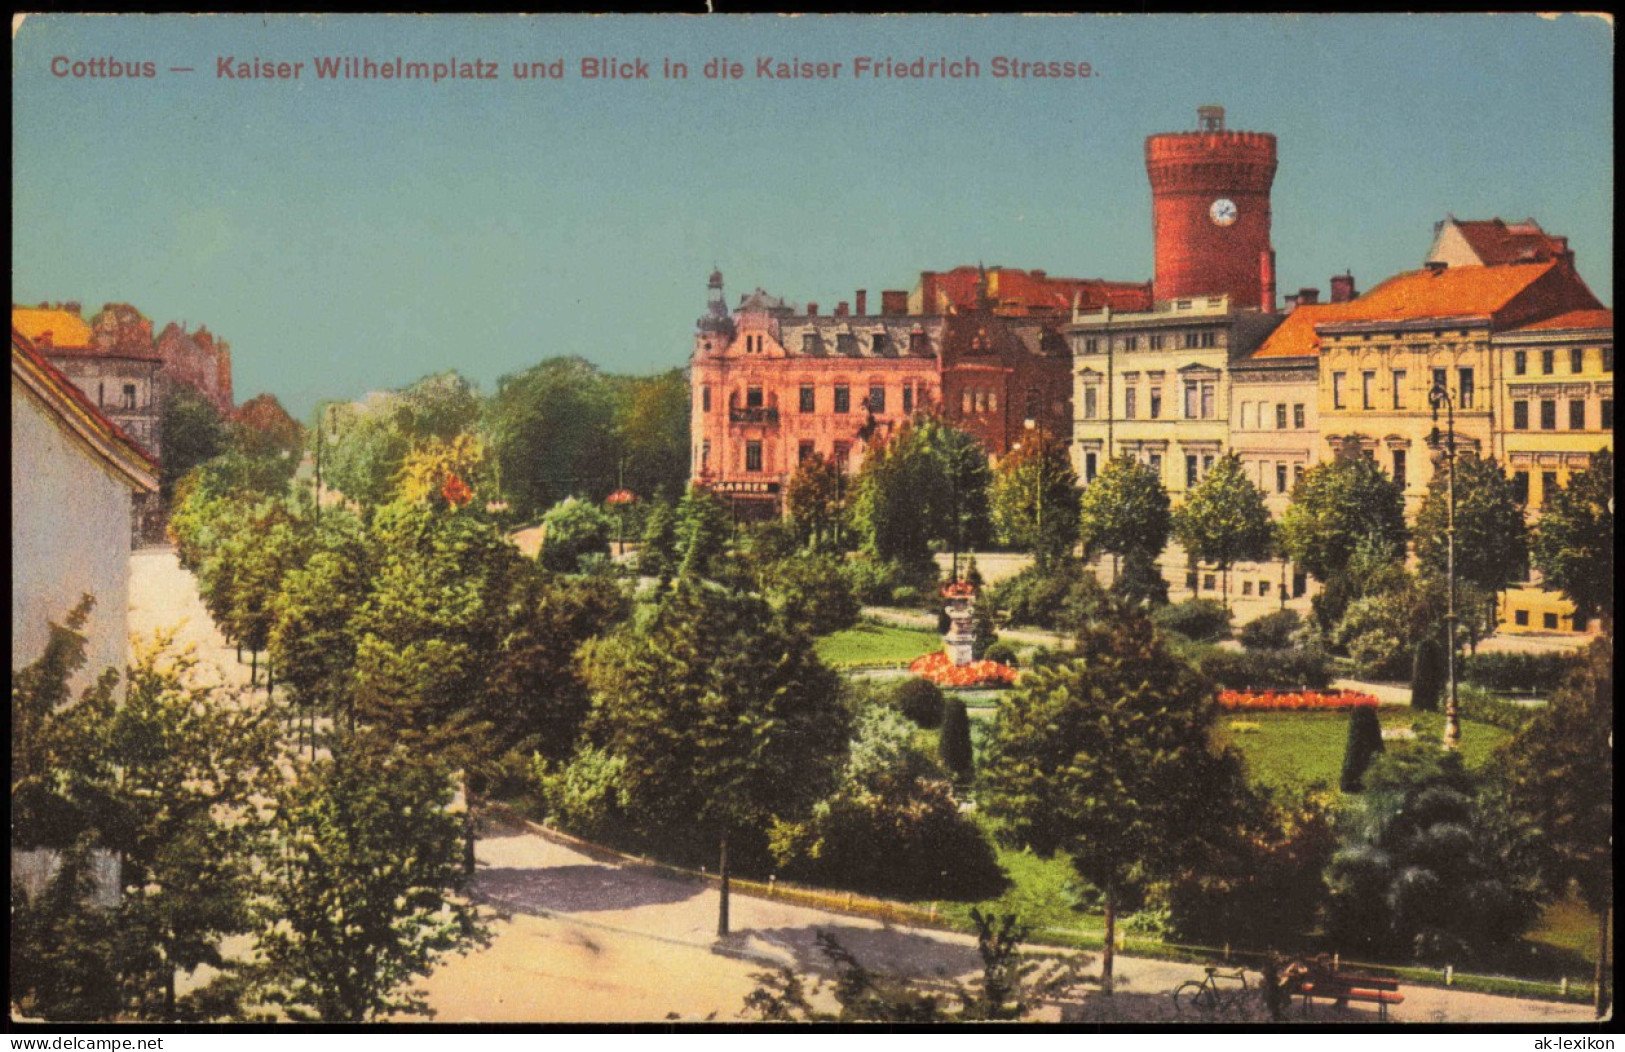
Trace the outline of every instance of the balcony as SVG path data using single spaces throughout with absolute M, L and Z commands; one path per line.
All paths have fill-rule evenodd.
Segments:
M 779 412 L 777 408 L 767 407 L 750 407 L 744 408 L 730 407 L 729 412 L 729 424 L 743 424 L 777 426 L 779 419 Z

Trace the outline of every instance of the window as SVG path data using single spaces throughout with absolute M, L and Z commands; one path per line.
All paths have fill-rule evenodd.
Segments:
M 701 394 L 701 402 L 702 412 L 709 412 L 711 409 L 711 387 L 708 385 L 702 387 Z
M 818 333 L 803 333 L 802 340 L 802 352 L 805 354 L 815 354 L 819 352 L 820 346 Z
M 1570 369 L 1572 373 L 1581 373 L 1584 368 L 1584 349 L 1576 347 L 1570 349 Z
M 1287 492 L 1288 482 L 1288 464 L 1281 462 L 1275 465 L 1276 492 L 1283 494 Z
M 1375 371 L 1363 371 L 1362 376 L 1362 408 L 1367 410 L 1374 409 Z
M 1258 588 L 1260 597 L 1266 597 L 1271 594 L 1272 584 L 1269 580 L 1263 580 L 1259 582 Z
M 1148 419 L 1160 419 L 1162 408 L 1162 389 L 1159 385 L 1151 388 L 1149 392 L 1148 415 Z
M 1557 404 L 1555 400 L 1542 400 L 1540 404 L 1541 421 L 1540 425 L 1542 430 L 1555 430 L 1557 426 Z
M 1517 375 L 1525 375 L 1527 372 L 1527 352 L 1519 350 L 1515 352 L 1513 357 L 1514 373 Z
M 1124 399 L 1123 414 L 1125 419 L 1132 420 L 1137 418 L 1138 389 L 1134 387 L 1127 387 L 1124 392 Z
M 1090 337 L 1084 340 L 1084 353 L 1089 354 L 1093 354 L 1098 352 L 1098 339 Z
M 912 414 L 914 406 L 914 385 L 911 383 L 906 383 L 902 389 L 902 409 L 905 414 Z
M 1527 430 L 1529 426 L 1529 402 L 1525 400 L 1514 400 L 1513 405 L 1513 428 L 1517 430 Z
M 1393 409 L 1402 410 L 1406 408 L 1406 392 L 1405 387 L 1407 376 L 1407 370 L 1397 369 L 1392 371 L 1393 395 Z
M 1586 425 L 1585 400 L 1574 399 L 1569 401 L 1569 420 L 1568 425 L 1570 430 L 1584 430 Z
M 815 450 L 815 446 L 814 442 L 804 440 L 798 443 L 798 464 L 803 463 L 810 459 L 814 454 Z
M 764 406 L 763 391 L 761 387 L 757 386 L 747 388 L 746 397 L 746 408 L 760 408 Z
M 1402 449 L 1394 449 L 1393 454 L 1393 470 L 1392 477 L 1394 482 L 1399 489 L 1404 490 L 1407 484 L 1407 452 Z
M 877 414 L 885 412 L 886 402 L 886 397 L 884 385 L 871 385 L 869 390 L 868 407 L 870 411 Z
M 1197 486 L 1198 478 L 1199 463 L 1197 455 L 1189 453 L 1186 457 L 1186 484 L 1189 489 Z
M 1332 372 L 1332 387 L 1333 405 L 1335 409 L 1344 409 L 1343 394 L 1343 385 L 1345 374 L 1340 371 Z
M 974 410 L 974 401 L 972 393 L 968 390 L 962 391 L 961 402 L 961 415 L 968 416 L 972 414 Z
M 1520 609 L 1514 612 L 1514 620 L 1516 625 L 1523 627 L 1529 626 L 1529 611 Z
M 702 471 L 707 470 L 709 466 L 709 460 L 711 448 L 711 443 L 708 439 L 702 441 L 701 452 L 701 467 Z
M 844 355 L 853 355 L 857 353 L 857 346 L 856 335 L 849 333 L 837 333 L 836 340 L 838 353 Z
M 745 470 L 751 472 L 758 472 L 762 470 L 762 442 L 755 440 L 746 442 L 745 459 Z
M 125 384 L 123 387 L 123 408 L 132 410 L 137 408 L 137 387 L 133 384 Z
M 1245 596 L 1251 596 L 1253 593 L 1253 582 L 1250 580 L 1244 580 L 1242 583 L 1242 594 Z
M 1206 574 L 1203 576 L 1204 586 L 1209 591 L 1214 590 L 1217 586 L 1216 576 L 1213 574 Z
M 1085 453 L 1085 463 L 1084 480 L 1086 484 L 1093 481 L 1097 475 L 1098 456 L 1096 452 L 1091 451 Z
M 799 397 L 799 411 L 803 413 L 810 413 L 815 412 L 816 401 L 814 385 L 804 384 L 800 386 Z
M 1293 574 L 1292 589 L 1292 594 L 1295 599 L 1304 596 L 1307 590 L 1307 574 L 1303 572 L 1298 572 Z
M 1606 431 L 1611 431 L 1614 427 L 1614 403 L 1612 398 L 1601 400 L 1601 412 L 1600 427 Z
M 1094 386 L 1089 386 L 1084 389 L 1084 419 L 1096 419 L 1098 415 L 1098 389 Z
M 878 332 L 872 335 L 872 349 L 874 353 L 878 355 L 886 352 L 888 348 L 888 342 L 887 335 L 883 332 Z
M 1164 334 L 1154 334 L 1149 337 L 1150 350 L 1160 350 L 1164 349 Z
M 1295 486 L 1303 478 L 1304 472 L 1304 466 L 1301 464 L 1295 464 L 1293 467 L 1293 481 Z
M 1124 351 L 1136 351 L 1138 348 L 1138 336 L 1129 336 L 1124 339 Z
M 1606 347 L 1601 350 L 1602 364 L 1602 371 L 1606 373 L 1612 373 L 1614 356 L 1612 347 Z
M 1579 614 L 1574 614 L 1572 620 L 1572 630 L 1576 632 L 1585 632 L 1588 626 L 1589 620 Z
M 1431 370 L 1432 380 L 1430 390 L 1437 389 L 1448 389 L 1448 370 L 1443 368 L 1435 368 Z
M 1295 429 L 1304 429 L 1306 425 L 1305 405 L 1301 404 L 1295 404 L 1293 408 L 1293 413 L 1294 421 L 1293 425 Z
M 1525 471 L 1515 471 L 1512 478 L 1515 499 L 1518 504 L 1526 506 L 1529 500 L 1530 472 Z
M 1551 349 L 1546 349 L 1541 351 L 1542 374 L 1553 374 L 1555 365 L 1555 350 Z
M 1558 615 L 1555 613 L 1543 613 L 1543 628 L 1549 630 L 1556 630 L 1558 627 Z
M 1462 367 L 1457 369 L 1458 375 L 1458 408 L 1469 409 L 1473 407 L 1475 389 L 1474 378 L 1474 369 L 1470 367 Z
M 1147 464 L 1152 473 L 1160 480 L 1162 472 L 1162 455 L 1158 453 L 1153 453 L 1148 456 Z
M 1216 346 L 1216 333 L 1212 331 L 1205 331 L 1200 334 L 1200 346 L 1203 348 L 1212 348 Z
M 850 390 L 847 384 L 837 384 L 834 389 L 834 411 L 838 413 L 846 413 L 850 411 Z
M 848 466 L 850 451 L 850 442 L 834 442 L 833 449 L 833 454 L 834 460 L 839 469 L 844 472 Z
M 1559 488 L 1558 473 L 1553 471 L 1542 472 L 1542 489 L 1541 500 L 1543 504 L 1549 502 L 1556 494 Z
M 1213 454 L 1205 454 L 1202 458 L 1202 472 L 1204 476 L 1213 468 L 1214 458 Z
M 1287 405 L 1284 403 L 1277 403 L 1274 408 L 1275 410 L 1275 425 L 1276 429 L 1284 430 L 1287 426 Z

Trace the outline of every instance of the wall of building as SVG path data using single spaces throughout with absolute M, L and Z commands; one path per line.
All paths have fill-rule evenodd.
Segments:
M 127 617 L 130 546 L 131 490 L 71 438 L 24 385 L 12 378 L 12 603 L 13 669 L 39 658 L 48 639 L 48 622 L 60 622 L 86 592 L 94 596 L 97 602 L 85 629 L 87 637 L 87 667 L 76 680 L 76 693 L 109 665 L 123 671 L 128 659 Z

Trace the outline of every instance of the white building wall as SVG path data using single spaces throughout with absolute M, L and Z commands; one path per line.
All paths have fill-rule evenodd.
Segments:
M 14 671 L 42 655 L 52 620 L 60 623 L 85 592 L 95 596 L 96 603 L 84 630 L 87 637 L 87 665 L 73 685 L 75 695 L 109 665 L 123 674 L 128 658 L 128 624 L 131 489 L 42 408 L 35 395 L 13 376 L 11 409 L 12 483 L 12 630 Z

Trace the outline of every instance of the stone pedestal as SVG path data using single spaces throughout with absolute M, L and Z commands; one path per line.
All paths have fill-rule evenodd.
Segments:
M 974 622 L 974 593 L 967 584 L 950 585 L 945 591 L 947 602 L 945 609 L 950 621 L 949 629 L 944 637 L 945 649 L 954 667 L 963 667 L 973 662 Z

